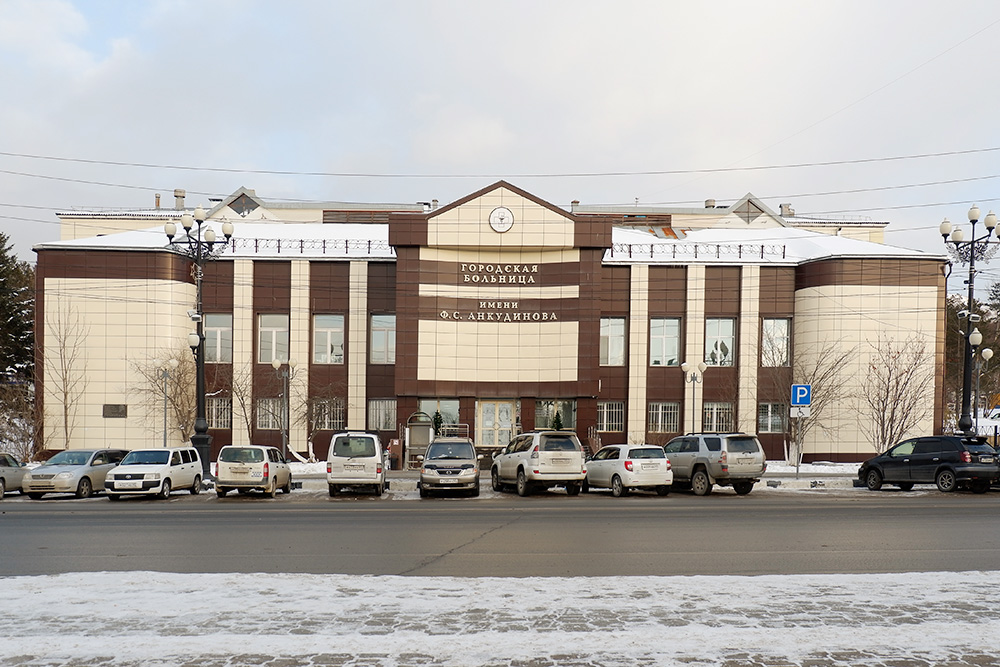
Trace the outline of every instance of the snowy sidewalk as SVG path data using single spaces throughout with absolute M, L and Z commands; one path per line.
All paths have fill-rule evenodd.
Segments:
M 266 666 L 423 667 L 452 665 L 501 667 L 719 665 L 903 667 L 939 665 L 975 666 L 1000 664 L 998 597 L 1000 572 L 839 575 L 473 579 L 324 575 L 187 574 L 126 572 L 0 578 L 7 602 L 0 611 L 0 665 L 55 666 L 109 665 L 124 666 L 208 665 L 213 667 Z

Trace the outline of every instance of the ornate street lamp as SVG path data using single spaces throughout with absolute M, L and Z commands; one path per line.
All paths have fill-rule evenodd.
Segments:
M 272 367 L 283 384 L 282 427 L 282 453 L 287 459 L 288 447 L 290 436 L 290 403 L 289 388 L 290 380 L 294 375 L 294 370 L 297 364 L 296 359 L 289 359 L 285 367 L 276 356 L 271 363 Z
M 218 239 L 215 230 L 210 226 L 203 226 L 207 215 L 202 207 L 198 206 L 192 214 L 186 212 L 180 217 L 184 235 L 175 240 L 176 226 L 172 221 L 166 223 L 164 230 L 173 249 L 192 260 L 192 269 L 196 285 L 196 308 L 188 313 L 196 325 L 196 331 L 188 334 L 188 343 L 195 357 L 196 369 L 196 418 L 191 442 L 201 457 L 203 469 L 203 480 L 211 480 L 210 455 L 211 437 L 208 433 L 205 397 L 205 367 L 202 295 L 203 266 L 206 262 L 217 258 L 224 250 L 233 234 L 233 224 L 227 221 L 221 226 L 225 239 Z
M 973 325 L 981 319 L 979 315 L 973 313 L 974 296 L 975 264 L 977 259 L 989 259 L 996 250 L 997 240 L 992 234 L 998 222 L 996 216 L 991 210 L 983 221 L 986 231 L 982 236 L 976 238 L 976 225 L 979 221 L 980 209 L 975 205 L 968 211 L 968 217 L 971 224 L 970 238 L 966 241 L 961 228 L 952 230 L 952 223 L 945 219 L 940 225 L 939 230 L 945 242 L 953 244 L 959 261 L 967 262 L 969 266 L 967 310 L 960 313 L 960 317 L 969 319 L 968 325 L 962 333 L 965 339 L 964 353 L 962 411 L 958 424 L 958 430 L 968 435 L 974 435 L 974 421 L 971 413 L 972 393 L 972 378 L 975 350 L 982 342 L 982 335 Z
M 703 362 L 698 363 L 696 367 L 686 362 L 681 364 L 681 369 L 684 374 L 685 383 L 692 383 L 692 400 L 691 404 L 692 424 L 692 433 L 696 430 L 695 402 L 696 395 L 696 387 L 698 383 L 702 383 L 704 380 L 703 374 L 707 368 L 707 364 Z

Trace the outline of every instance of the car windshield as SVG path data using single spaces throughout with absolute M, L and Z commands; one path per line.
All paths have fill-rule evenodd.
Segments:
M 727 450 L 731 453 L 756 453 L 759 451 L 759 447 L 755 438 L 751 437 L 743 437 L 739 438 L 729 438 Z
M 170 451 L 133 451 L 124 457 L 120 464 L 124 466 L 131 465 L 158 464 L 165 464 L 169 461 Z
M 224 462 L 233 463 L 256 463 L 264 461 L 264 454 L 263 449 L 243 447 L 224 448 L 220 453 L 219 460 Z
M 425 458 L 427 460 L 456 459 L 475 459 L 475 451 L 474 447 L 471 443 L 461 442 L 452 442 L 450 443 L 432 443 L 428 448 Z
M 62 451 L 51 458 L 43 465 L 50 466 L 58 466 L 56 465 L 71 466 L 86 465 L 90 460 L 92 453 L 85 451 Z
M 336 438 L 333 448 L 333 455 L 340 457 L 372 457 L 376 456 L 376 449 L 374 437 L 364 437 L 342 436 Z
M 581 449 L 572 438 L 561 436 L 549 436 L 542 439 L 540 446 L 541 451 L 578 451 Z
M 654 447 L 649 447 L 645 448 L 638 448 L 629 450 L 628 457 L 634 459 L 650 459 L 654 458 L 661 459 L 665 458 L 665 453 L 662 448 Z

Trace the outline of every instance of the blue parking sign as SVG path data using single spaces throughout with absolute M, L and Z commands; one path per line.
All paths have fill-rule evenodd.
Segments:
M 791 406 L 809 406 L 811 403 L 811 385 L 805 384 L 796 384 L 791 386 Z

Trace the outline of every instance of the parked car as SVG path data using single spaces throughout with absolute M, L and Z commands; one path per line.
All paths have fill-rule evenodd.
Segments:
M 27 469 L 24 464 L 16 459 L 11 455 L 6 453 L 0 453 L 0 500 L 3 499 L 7 490 L 16 490 L 22 494 L 22 481 Z
M 117 501 L 123 496 L 149 495 L 167 499 L 173 489 L 187 489 L 192 495 L 200 493 L 202 464 L 196 449 L 189 447 L 180 448 L 132 450 L 124 457 L 119 465 L 108 473 L 105 479 L 104 488 L 110 500 Z
M 1000 474 L 997 453 L 984 437 L 968 437 L 952 435 L 941 435 L 912 438 L 902 441 L 885 452 L 864 462 L 857 471 L 859 478 L 869 490 L 879 490 L 885 483 L 895 485 L 905 491 L 911 490 L 916 483 L 936 484 L 941 492 L 950 492 L 959 487 L 969 487 L 974 493 L 985 493 Z
M 363 432 L 346 432 L 335 434 L 331 439 L 326 469 L 329 495 L 334 496 L 346 487 L 357 487 L 369 488 L 380 497 L 388 486 L 386 479 L 386 464 L 384 451 L 378 436 Z
M 424 454 L 417 457 L 421 464 L 418 486 L 420 497 L 424 498 L 434 491 L 442 491 L 467 490 L 471 496 L 475 497 L 480 495 L 480 462 L 484 456 L 477 454 L 473 441 L 466 437 L 441 437 L 434 440 L 429 444 Z
M 749 494 L 766 470 L 766 459 L 762 448 L 756 436 L 743 433 L 693 433 L 673 438 L 663 449 L 671 462 L 674 486 L 690 487 L 697 496 L 710 494 L 714 485 L 731 486 L 739 496 Z
M 576 495 L 580 492 L 587 470 L 583 447 L 574 431 L 549 431 L 527 432 L 517 436 L 494 457 L 491 468 L 492 489 L 501 492 L 506 485 L 514 484 L 518 495 L 525 496 L 538 488 L 565 487 L 568 495 Z
M 652 445 L 608 445 L 599 450 L 587 463 L 587 471 L 582 490 L 585 492 L 592 488 L 610 488 L 614 497 L 621 497 L 633 489 L 655 490 L 658 495 L 665 496 L 669 493 L 673 479 L 670 460 L 666 456 L 663 447 Z
M 128 450 L 116 449 L 98 449 L 96 450 L 65 450 L 58 453 L 43 464 L 25 474 L 22 481 L 22 489 L 31 499 L 41 499 L 46 493 L 73 493 L 79 498 L 86 498 L 103 489 L 107 473 L 113 468 L 128 454 Z
M 241 495 L 253 491 L 261 491 L 273 499 L 279 489 L 285 494 L 291 493 L 292 481 L 290 467 L 280 451 L 274 447 L 258 445 L 226 445 L 220 451 L 216 465 L 216 490 L 218 497 L 222 498 L 231 490 L 237 490 Z

